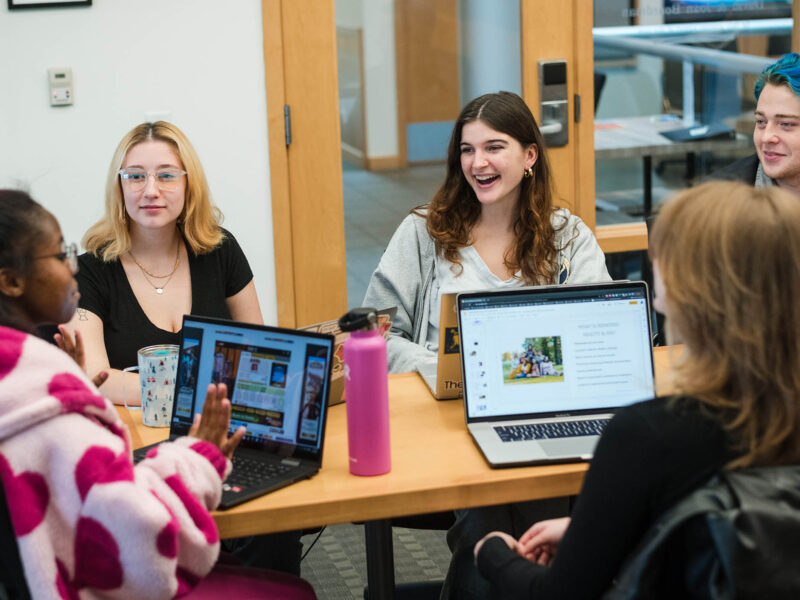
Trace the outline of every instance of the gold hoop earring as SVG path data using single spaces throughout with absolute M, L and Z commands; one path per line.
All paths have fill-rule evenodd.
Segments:
M 529 178 L 533 177 L 533 170 L 532 166 L 524 170 L 523 175 L 524 173 L 524 177 Z

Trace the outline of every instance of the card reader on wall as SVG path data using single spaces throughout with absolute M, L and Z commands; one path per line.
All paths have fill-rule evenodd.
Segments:
M 72 105 L 74 101 L 72 73 L 71 68 L 50 68 L 48 71 L 49 89 L 50 103 L 53 106 Z
M 568 142 L 567 68 L 566 61 L 561 59 L 539 60 L 538 65 L 540 100 L 540 121 L 539 126 L 548 147 L 565 146 Z

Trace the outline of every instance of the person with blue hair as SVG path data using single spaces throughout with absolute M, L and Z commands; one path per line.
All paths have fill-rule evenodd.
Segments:
M 735 162 L 712 174 L 711 179 L 742 181 L 757 187 L 776 185 L 800 197 L 800 55 L 791 52 L 764 69 L 755 86 L 755 96 L 757 103 L 753 137 L 756 153 Z

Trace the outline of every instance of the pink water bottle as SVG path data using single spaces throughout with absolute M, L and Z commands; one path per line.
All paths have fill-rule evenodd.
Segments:
M 338 320 L 342 331 L 352 332 L 343 344 L 346 409 L 347 415 L 349 462 L 350 472 L 355 475 L 372 476 L 386 473 L 391 470 L 388 394 L 388 374 L 386 342 L 377 326 L 377 311 L 372 308 L 355 308 Z

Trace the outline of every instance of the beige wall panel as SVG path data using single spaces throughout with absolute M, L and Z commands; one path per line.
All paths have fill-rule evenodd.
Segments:
M 397 63 L 402 66 L 405 72 L 402 78 L 403 88 L 398 90 L 405 103 L 405 122 L 410 123 L 451 120 L 456 118 L 460 109 L 459 102 L 459 54 L 457 0 L 396 0 L 396 10 L 403 13 L 402 33 L 404 58 Z
M 794 1 L 792 3 L 792 15 L 794 23 L 792 30 L 791 43 L 792 52 L 800 52 L 800 26 L 797 24 L 800 23 L 800 2 Z

